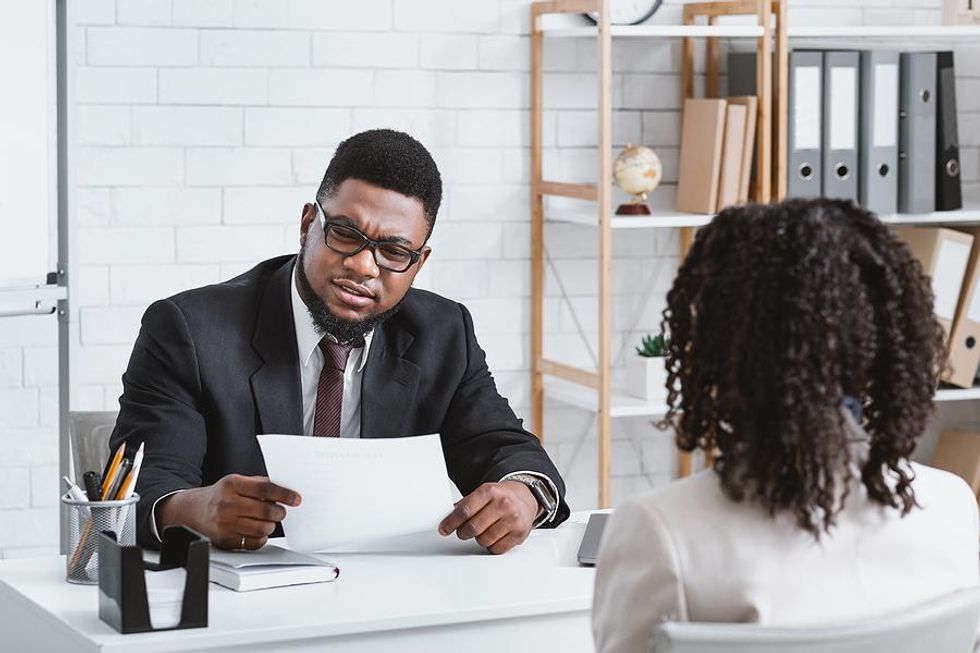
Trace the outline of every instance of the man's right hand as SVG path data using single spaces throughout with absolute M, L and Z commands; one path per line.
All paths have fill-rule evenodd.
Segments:
M 286 511 L 282 504 L 294 507 L 300 504 L 301 498 L 298 493 L 274 484 L 266 477 L 232 474 L 224 477 L 211 486 L 189 489 L 167 497 L 158 504 L 156 516 L 160 533 L 166 526 L 178 524 L 188 526 L 209 537 L 214 545 L 227 549 L 258 549 L 264 545 L 277 524 L 285 517 Z

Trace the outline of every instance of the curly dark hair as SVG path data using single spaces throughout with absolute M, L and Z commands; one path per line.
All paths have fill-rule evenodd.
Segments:
M 907 513 L 916 505 L 908 459 L 933 409 L 932 399 L 945 358 L 943 330 L 933 315 L 933 297 L 928 279 L 907 246 L 872 214 L 845 201 L 795 199 L 772 205 L 748 205 L 725 209 L 699 233 L 668 295 L 662 325 L 671 335 L 667 357 L 669 411 L 660 426 L 676 428 L 676 443 L 683 451 L 718 451 L 713 466 L 725 494 L 735 501 L 754 500 L 774 514 L 778 511 L 791 511 L 800 527 L 817 537 L 831 529 L 846 499 L 852 463 L 861 464 L 861 479 L 871 500 Z M 862 406 L 860 423 L 871 439 L 866 461 L 851 461 L 842 403 L 851 397 Z
M 420 200 L 428 223 L 426 239 L 431 235 L 442 198 L 442 182 L 438 168 L 431 155 L 423 145 L 408 134 L 390 129 L 374 129 L 355 134 L 339 144 L 327 168 L 317 193 L 317 199 L 321 201 L 335 193 L 342 182 L 351 177 Z

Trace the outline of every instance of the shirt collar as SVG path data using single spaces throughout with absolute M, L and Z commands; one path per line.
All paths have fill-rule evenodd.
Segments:
M 316 330 L 308 309 L 298 292 L 296 281 L 296 261 L 294 268 L 290 285 L 291 293 L 291 303 L 295 328 L 299 360 L 303 366 L 308 366 L 313 353 L 317 349 L 321 339 Z M 362 372 L 367 360 L 370 347 L 373 337 L 373 330 L 364 336 L 364 345 L 360 352 L 361 357 L 357 369 L 358 373 Z M 352 354 L 359 350 L 355 349 Z

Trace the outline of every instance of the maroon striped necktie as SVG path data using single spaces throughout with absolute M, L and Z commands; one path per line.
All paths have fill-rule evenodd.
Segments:
M 327 338 L 322 338 L 319 344 L 324 360 L 317 387 L 313 432 L 313 436 L 331 436 L 335 437 L 340 435 L 341 415 L 344 386 L 344 372 L 352 346 L 333 342 Z

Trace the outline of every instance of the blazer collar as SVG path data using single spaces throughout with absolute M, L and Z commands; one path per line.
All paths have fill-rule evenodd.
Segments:
M 405 418 L 411 411 L 419 384 L 421 370 L 418 365 L 404 357 L 416 337 L 402 325 L 396 313 L 390 320 L 375 328 L 373 340 L 362 380 L 361 403 L 361 436 L 366 438 L 377 437 L 393 437 L 418 434 L 410 432 L 410 424 Z
M 257 354 L 262 358 L 262 363 L 249 378 L 260 422 L 260 432 L 268 434 L 303 434 L 301 385 L 297 351 L 296 331 L 290 301 L 290 286 L 295 256 L 290 258 L 274 272 L 261 292 L 255 329 L 253 334 L 252 345 Z

